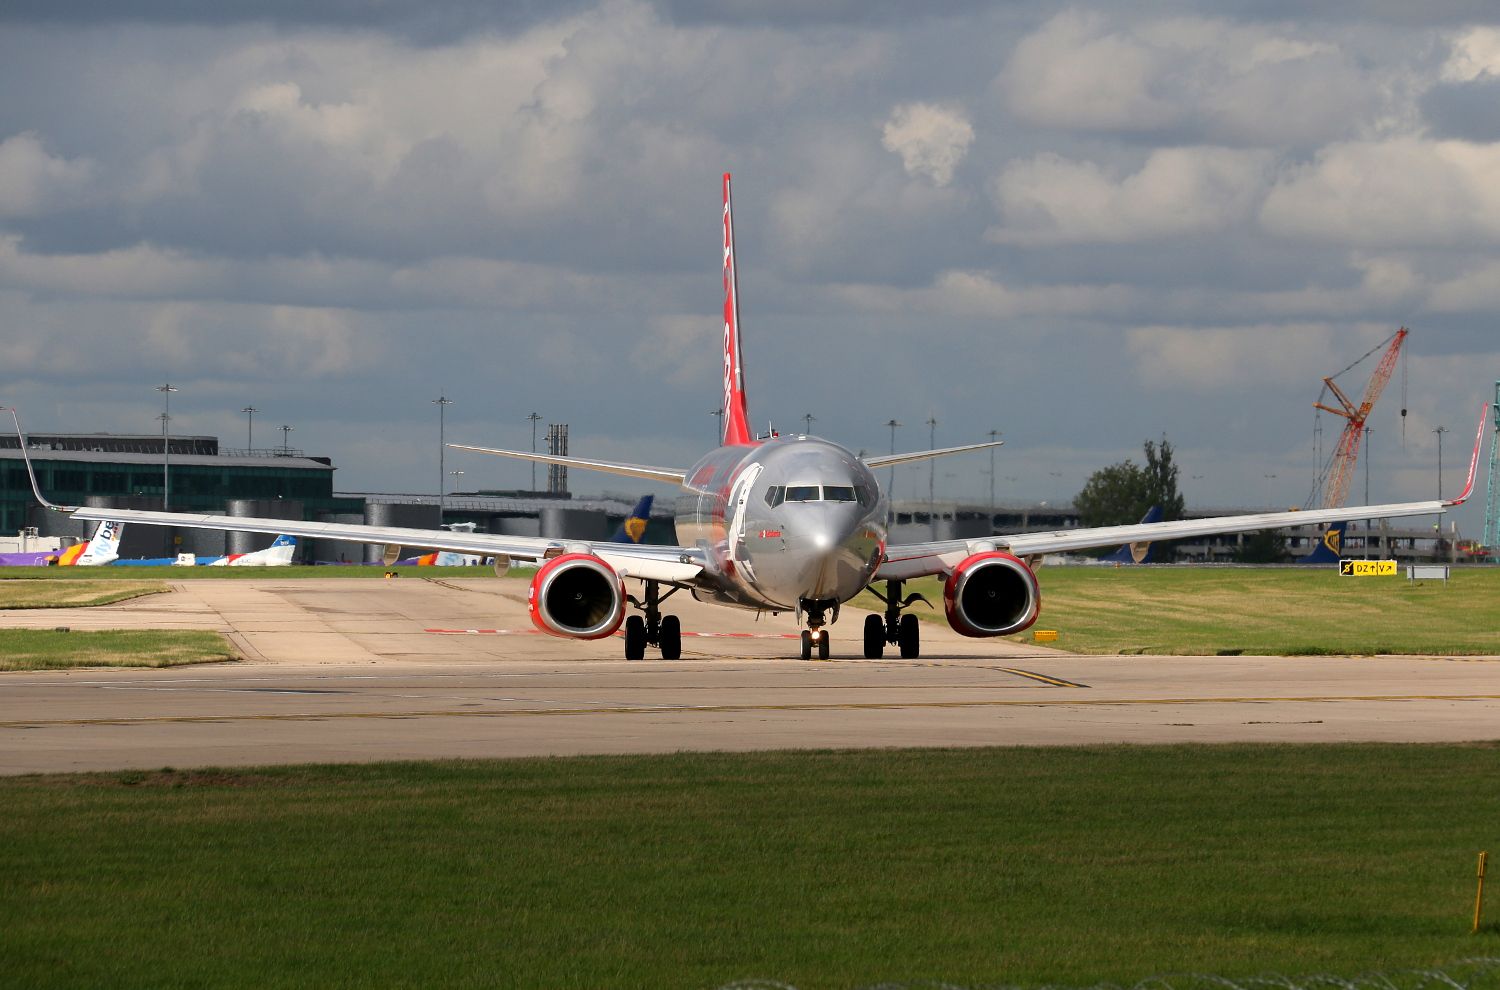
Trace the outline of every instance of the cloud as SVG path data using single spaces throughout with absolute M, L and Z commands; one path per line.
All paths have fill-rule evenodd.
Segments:
M 1451 38 L 1449 55 L 1440 69 L 1440 79 L 1445 82 L 1470 82 L 1486 78 L 1500 78 L 1500 28 L 1489 26 L 1477 26 L 1458 33 Z
M 910 103 L 896 106 L 882 128 L 882 144 L 886 149 L 899 155 L 907 174 L 925 176 L 938 186 L 946 186 L 952 181 L 954 170 L 963 159 L 974 139 L 974 128 L 961 110 L 924 103 Z
M 1151 153 L 1139 171 L 1119 179 L 1092 162 L 1070 160 L 1049 152 L 1009 164 L 991 184 L 991 194 L 1002 215 L 1002 223 L 988 233 L 994 241 L 1022 244 L 1121 243 L 1221 231 L 1250 217 L 1268 180 L 1271 157 L 1268 152 L 1206 147 L 1160 149 Z
M 1386 140 L 1332 144 L 1320 150 L 1313 160 L 1282 175 L 1268 194 L 1259 218 L 1267 230 L 1282 237 L 1374 247 L 1405 246 L 1449 246 L 1500 241 L 1500 144 L 1429 140 L 1409 136 Z
M 5 138 L 0 144 L 0 218 L 38 215 L 54 209 L 67 208 L 87 193 L 95 171 L 94 164 L 85 158 L 68 159 L 48 153 L 41 137 L 36 132 L 28 131 Z
M 1347 352 L 1372 346 L 1391 333 L 1389 328 L 1370 325 L 1344 326 L 1322 323 L 1277 323 L 1269 324 L 1191 328 L 1164 326 L 1135 327 L 1126 334 L 1127 348 L 1139 380 L 1148 385 L 1168 386 L 1202 394 L 1221 390 L 1247 392 L 1262 386 L 1312 382 L 1346 358 Z
M 1110 132 L 1179 133 L 1218 143 L 1314 142 L 1331 134 L 1345 133 L 1368 121 L 1379 105 L 1379 86 L 1335 44 L 1322 38 L 1293 36 L 1270 26 L 1191 17 L 1130 22 L 1076 9 L 1062 12 L 1019 41 L 995 83 L 1012 112 L 1026 121 L 1048 127 Z

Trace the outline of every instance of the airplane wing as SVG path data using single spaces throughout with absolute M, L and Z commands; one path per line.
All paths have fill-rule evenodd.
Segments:
M 973 553 L 1002 550 L 1023 558 L 1129 543 L 1172 540 L 1211 535 L 1277 529 L 1292 526 L 1342 522 L 1352 518 L 1384 519 L 1443 514 L 1448 508 L 1463 504 L 1472 494 L 1489 406 L 1483 407 L 1466 486 L 1457 499 L 1237 515 L 1107 527 L 1084 528 L 892 546 L 887 547 L 886 559 L 875 575 L 875 580 L 902 580 L 950 572 Z
M 900 454 L 867 456 L 863 458 L 865 465 L 873 470 L 916 461 L 932 459 L 960 453 L 1000 447 L 1004 445 L 1006 441 L 992 441 Z
M 107 519 L 140 524 L 181 528 L 276 534 L 377 544 L 414 549 L 443 550 L 537 562 L 580 548 L 603 559 L 622 576 L 691 586 L 705 567 L 707 557 L 701 548 L 615 543 L 604 541 L 582 541 L 325 522 L 303 522 L 279 519 L 105 508 L 52 506 L 79 519 Z
M 449 448 L 512 458 L 547 464 L 584 469 L 680 485 L 687 478 L 684 470 L 548 454 L 490 448 L 462 444 L 450 443 Z

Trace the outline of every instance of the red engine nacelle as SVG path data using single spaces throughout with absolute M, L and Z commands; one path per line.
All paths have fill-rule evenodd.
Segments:
M 992 551 L 972 555 L 959 564 L 948 578 L 944 588 L 944 602 L 947 619 L 951 627 L 962 635 L 973 637 L 1003 636 L 1021 632 L 1033 624 L 1038 617 L 1040 601 L 1039 586 L 1031 569 L 1017 557 L 1001 551 Z
M 627 600 L 622 580 L 610 565 L 597 556 L 581 553 L 561 555 L 544 563 L 535 574 L 529 589 L 528 608 L 534 626 L 551 635 L 577 639 L 593 640 L 611 636 L 622 624 Z

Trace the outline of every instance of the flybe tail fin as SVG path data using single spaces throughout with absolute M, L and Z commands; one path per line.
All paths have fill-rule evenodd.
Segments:
M 118 559 L 120 542 L 123 531 L 123 523 L 111 520 L 101 521 L 94 535 L 90 540 L 81 554 L 72 562 L 79 566 L 95 566 L 107 564 Z
M 723 435 L 720 439 L 724 445 L 750 444 L 752 440 L 748 416 L 741 354 L 735 252 L 731 200 L 731 175 L 723 174 L 723 254 L 724 308 L 722 382 Z
M 1310 553 L 1300 558 L 1298 562 L 1306 564 L 1337 564 L 1342 556 L 1344 539 L 1347 522 L 1339 522 L 1330 525 L 1323 533 L 1320 541 Z
M 620 543 L 641 543 L 650 517 L 653 495 L 648 494 L 642 497 L 611 538 L 611 542 Z
M 1100 559 L 1106 562 L 1130 564 L 1153 563 L 1154 543 L 1147 541 L 1122 545 L 1112 553 Z M 1140 522 L 1144 524 L 1158 522 L 1162 520 L 1163 512 L 1161 505 L 1152 505 Z

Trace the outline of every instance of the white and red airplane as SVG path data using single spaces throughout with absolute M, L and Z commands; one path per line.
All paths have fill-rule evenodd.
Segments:
M 867 587 L 885 603 L 884 614 L 865 617 L 863 656 L 877 658 L 890 643 L 907 659 L 920 656 L 918 620 L 904 611 L 921 597 L 903 594 L 903 581 L 934 574 L 944 579 L 944 608 L 951 627 L 969 637 L 995 637 L 1020 633 L 1037 620 L 1041 598 L 1033 567 L 1042 555 L 1104 546 L 1343 521 L 1352 513 L 1348 508 L 1269 513 L 898 545 L 888 544 L 888 505 L 876 473 L 882 467 L 1000 445 L 993 442 L 864 459 L 835 442 L 811 436 L 753 436 L 749 424 L 742 360 L 729 174 L 723 175 L 723 432 L 721 444 L 689 468 L 670 468 L 452 444 L 453 448 L 677 484 L 676 546 L 556 540 L 501 535 L 83 507 L 48 506 L 79 518 L 383 543 L 390 561 L 408 547 L 493 556 L 500 574 L 515 560 L 539 563 L 528 594 L 531 617 L 539 629 L 554 635 L 590 641 L 613 635 L 623 624 L 625 657 L 638 660 L 654 645 L 665 660 L 681 656 L 681 631 L 678 617 L 661 613 L 662 602 L 680 590 L 702 601 L 760 612 L 795 612 L 802 624 L 800 657 L 829 657 L 828 625 L 837 621 L 841 606 Z M 1359 507 L 1359 518 L 1391 518 L 1440 514 L 1471 496 L 1488 406 L 1484 406 L 1466 488 L 1457 499 Z M 626 580 L 641 584 L 639 597 L 626 591 Z

